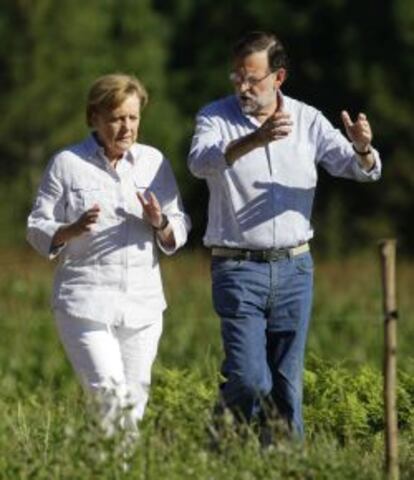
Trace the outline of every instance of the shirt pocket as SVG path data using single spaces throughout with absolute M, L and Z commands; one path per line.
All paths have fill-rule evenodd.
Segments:
M 68 202 L 68 212 L 69 220 L 73 221 L 77 219 L 86 211 L 96 205 L 100 206 L 100 213 L 98 218 L 98 222 L 103 219 L 108 219 L 116 217 L 116 195 L 114 189 L 113 189 L 106 185 L 81 183 L 75 183 L 70 187 Z

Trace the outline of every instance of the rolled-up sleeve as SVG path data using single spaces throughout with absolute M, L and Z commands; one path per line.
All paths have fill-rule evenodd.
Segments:
M 364 170 L 361 165 L 357 156 L 352 148 L 352 144 L 339 130 L 334 128 L 330 122 L 318 111 L 311 129 L 316 138 L 317 152 L 317 161 L 330 175 L 356 180 L 362 182 L 377 181 L 381 175 L 381 160 L 378 151 L 374 149 L 372 151 L 375 162 L 374 166 L 368 171 Z
M 353 151 L 354 163 L 354 172 L 355 178 L 359 181 L 364 182 L 377 181 L 381 176 L 382 166 L 379 154 L 377 150 L 372 147 L 372 154 L 374 158 L 374 164 L 372 168 L 368 171 L 362 168 L 357 155 Z
M 215 123 L 214 119 L 204 114 L 199 114 L 196 119 L 196 125 L 188 158 L 188 166 L 192 174 L 198 178 L 205 178 L 213 174 L 218 171 L 223 171 L 229 167 L 226 162 L 225 154 L 229 141 L 224 140 L 219 128 Z
M 58 162 L 58 158 L 54 157 L 50 162 L 44 174 L 39 188 L 30 214 L 27 221 L 27 240 L 41 255 L 51 259 L 55 258 L 63 248 L 63 246 L 51 249 L 51 242 L 57 230 L 63 225 L 65 225 L 65 188 L 59 174 Z

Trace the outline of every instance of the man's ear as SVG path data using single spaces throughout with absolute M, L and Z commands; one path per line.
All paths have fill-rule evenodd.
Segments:
M 277 89 L 281 87 L 287 77 L 287 72 L 285 68 L 280 68 L 274 73 L 276 73 L 275 78 L 275 86 Z

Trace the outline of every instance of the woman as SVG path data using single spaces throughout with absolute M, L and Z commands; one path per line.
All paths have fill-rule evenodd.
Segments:
M 121 74 L 105 75 L 94 82 L 89 92 L 86 110 L 87 123 L 93 132 L 83 142 L 64 149 L 52 158 L 43 177 L 28 223 L 28 240 L 39 253 L 51 259 L 59 256 L 52 303 L 58 330 L 67 355 L 86 390 L 98 394 L 103 428 L 109 436 L 120 426 L 134 432 L 143 415 L 148 396 L 152 366 L 162 328 L 162 313 L 166 306 L 161 280 L 156 246 L 166 254 L 172 254 L 186 242 L 190 222 L 183 211 L 179 194 L 169 162 L 156 148 L 136 143 L 141 113 L 148 99 L 145 89 L 136 78 Z

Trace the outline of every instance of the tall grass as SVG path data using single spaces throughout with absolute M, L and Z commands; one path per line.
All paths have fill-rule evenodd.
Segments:
M 304 446 L 288 443 L 280 438 L 273 449 L 262 451 L 250 431 L 238 436 L 230 427 L 219 450 L 211 448 L 206 431 L 215 399 L 221 358 L 219 323 L 211 307 L 208 258 L 201 252 L 185 253 L 163 260 L 164 283 L 170 306 L 165 315 L 165 327 L 156 364 L 149 406 L 141 430 L 140 446 L 129 460 L 130 470 L 124 473 L 125 462 L 119 452 L 119 439 L 105 440 L 98 433 L 94 421 L 87 415 L 82 394 L 57 339 L 49 306 L 49 297 L 53 267 L 28 250 L 0 252 L 0 314 L 2 334 L 0 338 L 0 479 L 178 479 L 208 480 L 217 479 L 382 479 L 383 447 L 382 393 L 381 365 L 382 359 L 382 319 L 380 282 L 377 260 L 374 255 L 333 262 L 316 261 L 316 285 L 313 317 L 308 346 L 307 367 L 305 378 L 305 414 L 308 438 Z M 414 438 L 414 369 L 411 353 L 414 336 L 414 299 L 410 291 L 414 280 L 413 264 L 401 263 L 398 268 L 400 318 L 399 329 L 399 417 L 402 479 L 414 479 L 414 460 L 412 449 Z

